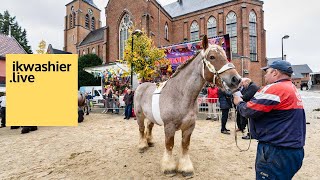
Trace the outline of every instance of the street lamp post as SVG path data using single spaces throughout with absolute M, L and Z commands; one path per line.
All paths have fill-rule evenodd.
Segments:
M 241 62 L 242 78 L 243 76 L 244 78 L 244 62 L 243 61 L 245 58 L 250 60 L 250 58 L 246 56 L 240 56 Z
M 133 87 L 133 51 L 134 47 L 133 49 L 134 42 L 133 44 L 134 39 L 133 36 L 136 35 L 138 36 L 139 35 L 143 32 L 142 31 L 138 29 L 134 30 L 136 31 L 133 31 L 131 36 L 132 38 L 132 45 L 131 43 L 132 47 L 132 50 L 131 48 L 132 52 L 130 53 L 132 53 L 131 68 L 131 79 L 130 77 L 131 81 L 131 90 Z
M 284 60 L 283 46 L 283 39 L 288 39 L 289 37 L 289 35 L 286 35 L 282 37 L 282 60 Z

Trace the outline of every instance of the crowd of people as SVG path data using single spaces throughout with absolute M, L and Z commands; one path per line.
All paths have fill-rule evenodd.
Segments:
M 234 104 L 233 103 L 233 95 L 222 90 L 215 85 L 213 84 L 208 84 L 208 86 L 204 92 L 208 93 L 207 94 L 207 102 L 206 100 L 208 107 L 207 116 L 206 120 L 212 120 L 216 121 L 219 119 L 218 116 L 218 110 L 221 111 L 221 133 L 224 134 L 230 134 L 230 130 L 226 128 L 226 124 L 228 119 L 230 115 L 230 111 L 232 108 L 236 108 Z M 245 81 L 241 82 L 240 86 L 241 88 L 241 92 L 245 101 L 249 101 L 257 91 L 258 91 L 259 87 L 249 79 L 245 79 Z M 244 134 L 248 121 L 248 119 L 240 115 L 240 114 L 237 110 L 236 113 L 236 120 L 238 129 L 236 131 L 240 131 Z M 242 139 L 250 139 L 249 136 L 249 129 L 247 135 L 242 137 Z

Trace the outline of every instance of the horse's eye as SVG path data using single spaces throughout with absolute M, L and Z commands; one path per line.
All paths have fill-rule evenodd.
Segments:
M 213 56 L 208 57 L 212 60 L 216 58 Z

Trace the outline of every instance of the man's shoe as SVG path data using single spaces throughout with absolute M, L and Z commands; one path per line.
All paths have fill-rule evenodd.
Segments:
M 209 117 L 207 118 L 205 119 L 207 120 L 211 120 L 211 118 Z
M 229 129 L 225 129 L 227 131 L 231 131 Z
M 124 117 L 124 119 L 127 119 L 127 117 Z
M 30 131 L 36 131 L 38 129 L 37 126 L 31 126 L 30 129 Z
M 246 135 L 248 136 L 243 136 L 242 139 L 249 140 L 250 138 L 250 136 Z
M 1 125 L 0 128 L 2 128 L 7 127 L 5 125 Z
M 230 132 L 226 131 L 228 130 L 224 130 L 220 132 L 223 134 L 231 135 L 230 134 Z
M 28 127 L 23 127 L 21 131 L 21 134 L 29 133 L 30 132 L 30 128 Z

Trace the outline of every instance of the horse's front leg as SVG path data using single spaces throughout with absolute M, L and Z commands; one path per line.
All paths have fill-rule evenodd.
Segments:
M 165 133 L 165 149 L 164 154 L 162 160 L 162 170 L 164 174 L 171 175 L 175 175 L 176 173 L 176 163 L 172 154 L 172 150 L 174 146 L 174 137 L 176 129 L 175 128 L 175 124 L 171 123 L 170 124 L 166 124 L 164 127 Z
M 183 176 L 192 176 L 194 171 L 193 165 L 190 159 L 189 154 L 189 148 L 191 135 L 195 127 L 195 120 L 191 125 L 185 128 L 181 129 L 182 131 L 182 151 L 178 166 L 178 171 L 182 173 Z

